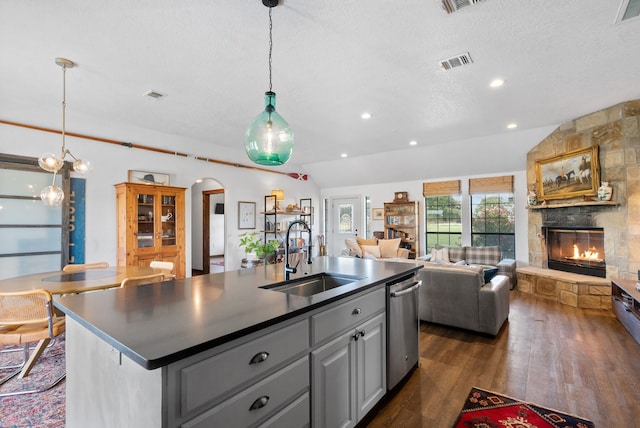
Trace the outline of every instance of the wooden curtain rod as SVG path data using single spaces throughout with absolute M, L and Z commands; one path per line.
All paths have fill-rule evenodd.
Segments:
M 85 139 L 132 148 L 183 157 L 188 157 L 189 155 L 184 153 L 151 147 L 137 144 L 81 134 L 70 132 L 65 132 L 65 135 Z M 208 158 L 198 156 L 194 156 L 195 159 L 223 165 L 255 170 L 284 175 L 300 180 L 306 181 L 308 178 L 307 174 L 295 173 L 288 173 L 231 162 Z M 2 120 L 0 118 L 0 123 L 3 124 L 51 133 L 61 134 L 61 131 L 54 129 Z

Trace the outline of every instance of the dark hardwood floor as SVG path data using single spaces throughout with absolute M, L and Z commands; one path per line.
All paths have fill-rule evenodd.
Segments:
M 422 323 L 420 337 L 420 364 L 400 391 L 380 408 L 368 427 L 452 427 L 471 387 L 475 386 L 590 419 L 599 428 L 640 427 L 640 348 L 610 311 L 590 310 L 573 308 L 512 290 L 509 320 L 496 338 L 438 325 Z

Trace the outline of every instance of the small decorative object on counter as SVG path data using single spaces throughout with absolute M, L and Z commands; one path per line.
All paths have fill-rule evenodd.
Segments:
M 537 205 L 537 196 L 534 190 L 530 190 L 532 191 L 529 191 L 527 199 L 528 203 L 529 206 L 533 206 Z
M 612 187 L 608 185 L 610 184 L 607 182 L 602 182 L 600 187 L 598 189 L 598 198 L 602 201 L 610 201 L 612 196 Z

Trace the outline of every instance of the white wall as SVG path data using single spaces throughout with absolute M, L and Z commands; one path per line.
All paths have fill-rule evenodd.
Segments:
M 310 196 L 315 207 L 319 202 L 319 191 L 314 182 L 298 180 L 284 175 L 214 164 L 194 159 L 169 155 L 77 138 L 67 137 L 66 145 L 77 157 L 91 160 L 95 169 L 86 179 L 86 250 L 85 259 L 89 261 L 104 260 L 115 266 L 116 260 L 116 244 L 115 193 L 114 184 L 127 181 L 128 170 L 139 170 L 166 173 L 170 175 L 171 185 L 186 188 L 186 273 L 190 275 L 192 263 L 192 185 L 200 178 L 214 178 L 225 188 L 225 215 L 227 219 L 225 235 L 225 264 L 229 270 L 239 269 L 244 252 L 237 245 L 240 232 L 237 227 L 237 201 L 256 201 L 258 212 L 263 210 L 263 197 L 273 189 L 284 189 L 287 199 L 291 201 Z M 60 145 L 60 135 L 5 125 L 0 125 L 0 152 L 15 155 L 37 157 L 46 152 L 58 152 Z M 188 142 L 176 137 L 172 145 L 176 147 Z M 261 216 L 257 215 L 257 230 L 261 230 Z M 152 142 L 140 142 L 145 145 L 153 146 Z
M 224 194 L 212 194 L 210 197 L 210 241 L 209 245 L 210 251 L 210 255 L 224 255 L 224 226 L 225 214 L 216 214 L 215 211 L 216 203 L 224 204 Z
M 462 187 L 462 195 L 468 194 L 468 183 L 470 178 L 475 178 L 508 175 L 514 175 L 514 192 L 516 229 L 515 233 L 516 241 L 516 258 L 519 264 L 528 264 L 528 212 L 526 206 L 527 197 L 526 178 L 526 171 L 504 171 L 475 176 L 465 176 L 461 175 L 434 179 L 354 186 L 329 188 L 320 190 L 323 199 L 358 195 L 364 197 L 368 195 L 371 199 L 371 208 L 382 208 L 384 203 L 393 201 L 394 192 L 406 190 L 409 194 L 409 200 L 420 202 L 421 222 L 420 226 L 421 254 L 424 254 L 426 243 L 424 239 L 425 228 L 424 213 L 424 198 L 422 194 L 422 183 L 427 182 L 460 179 Z M 463 224 L 470 224 L 470 201 L 468 196 L 463 196 L 462 203 Z M 383 230 L 384 226 L 383 220 L 371 221 L 372 231 Z M 469 230 L 464 230 L 462 238 L 462 245 L 470 245 L 471 235 Z M 331 239 L 331 232 L 327 231 L 327 240 Z M 329 243 L 328 248 L 332 247 Z

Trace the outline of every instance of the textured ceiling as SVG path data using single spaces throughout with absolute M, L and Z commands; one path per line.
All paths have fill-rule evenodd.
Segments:
M 415 139 L 420 147 L 508 133 L 507 123 L 517 122 L 521 131 L 551 126 L 629 99 L 640 98 L 640 22 L 638 18 L 615 25 L 619 0 L 487 0 L 448 16 L 436 0 L 283 0 L 273 11 L 273 88 L 278 96 L 277 109 L 295 130 L 296 144 L 289 169 L 313 169 L 313 164 L 337 160 L 343 152 L 351 159 L 399 150 L 410 152 L 408 142 Z M 263 107 L 263 94 L 267 89 L 268 11 L 259 0 L 208 1 L 144 0 L 45 0 L 0 1 L 0 42 L 3 50 L 0 72 L 0 119 L 59 129 L 62 73 L 53 58 L 66 57 L 79 65 L 67 73 L 67 130 L 247 164 L 243 146 L 245 128 Z M 474 63 L 444 72 L 438 61 L 468 51 Z M 168 94 L 164 100 L 150 100 L 141 95 L 151 89 Z M 489 89 L 489 82 L 497 76 L 507 80 L 502 89 Z M 359 117 L 365 110 L 374 116 L 366 122 Z

